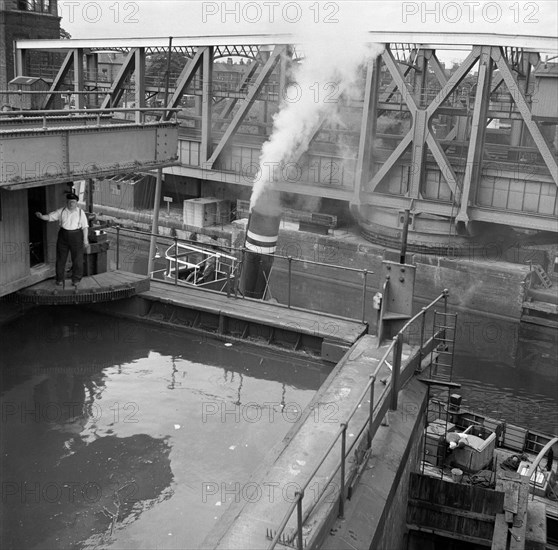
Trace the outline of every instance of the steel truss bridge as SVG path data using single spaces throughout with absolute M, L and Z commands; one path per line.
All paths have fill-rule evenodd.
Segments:
M 410 243 L 425 250 L 444 243 L 465 244 L 486 228 L 557 232 L 558 66 L 556 62 L 558 39 L 528 36 L 370 32 L 370 42 L 384 44 L 383 54 L 370 61 L 360 74 L 361 94 L 355 98 L 338 97 L 342 125 L 323 116 L 307 139 L 288 161 L 297 167 L 295 178 L 282 173 L 274 182 L 278 190 L 349 202 L 366 236 L 383 243 L 399 241 L 405 210 L 410 210 Z M 291 82 L 290 67 L 304 61 L 304 50 L 291 35 L 254 35 L 246 36 L 69 40 L 18 40 L 16 58 L 18 75 L 48 77 L 51 89 L 42 95 L 42 109 L 51 109 L 62 92 L 74 94 L 76 108 L 119 109 L 133 102 L 137 124 L 143 109 L 154 107 L 169 109 L 152 113 L 151 122 L 164 125 L 179 108 L 178 165 L 164 169 L 169 174 L 251 187 L 263 144 L 272 132 L 272 115 L 278 111 Z M 123 58 L 112 78 L 99 70 L 100 54 L 118 51 Z M 438 52 L 451 49 L 463 52 L 463 60 L 448 70 L 440 60 Z M 3 131 L 3 141 L 24 130 L 25 116 Z M 0 187 L 26 186 L 25 176 L 17 173 L 18 181 L 9 180 L 4 169 Z M 87 154 L 90 164 L 96 164 L 102 153 L 92 141 Z M 162 70 L 150 70 L 157 57 Z M 36 114 L 46 122 L 45 112 Z

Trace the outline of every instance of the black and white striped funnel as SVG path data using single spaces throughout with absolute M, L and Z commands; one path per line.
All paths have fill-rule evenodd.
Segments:
M 273 255 L 276 251 L 281 215 L 270 215 L 264 214 L 254 208 L 250 213 L 245 242 L 245 248 L 250 251 L 259 254 Z

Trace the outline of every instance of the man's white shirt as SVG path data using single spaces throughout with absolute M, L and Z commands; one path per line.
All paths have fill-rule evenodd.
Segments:
M 66 206 L 48 214 L 48 221 L 59 221 L 61 227 L 66 230 L 73 230 L 87 228 L 88 224 L 87 218 L 84 212 L 80 207 L 73 211 L 70 211 Z

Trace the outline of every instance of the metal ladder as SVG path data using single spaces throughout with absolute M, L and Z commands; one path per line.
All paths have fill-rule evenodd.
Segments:
M 445 443 L 440 445 L 439 441 L 441 437 L 445 438 L 448 429 L 450 398 L 452 391 L 457 385 L 452 383 L 452 379 L 457 315 L 445 312 L 434 311 L 432 326 L 432 336 L 434 344 L 430 360 L 429 375 L 428 380 L 422 380 L 428 385 L 425 429 L 422 462 L 422 474 L 426 463 L 440 468 L 440 478 L 444 477 L 441 467 L 445 459 Z
M 430 371 L 430 378 L 442 382 L 451 382 L 452 378 L 456 329 L 456 324 L 457 314 L 434 311 L 433 324 L 433 335 L 434 345 L 432 353 Z
M 552 286 L 552 282 L 545 271 L 544 270 L 541 265 L 537 264 L 532 264 L 532 267 L 535 272 L 539 278 L 544 288 L 551 288 Z

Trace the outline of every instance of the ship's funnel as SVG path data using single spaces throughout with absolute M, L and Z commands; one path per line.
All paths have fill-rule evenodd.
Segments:
M 240 281 L 240 289 L 243 294 L 248 297 L 260 299 L 264 296 L 274 258 L 273 257 L 276 251 L 281 214 L 277 209 L 270 210 L 256 206 L 251 210 L 247 227 L 245 242 L 245 252 Z

